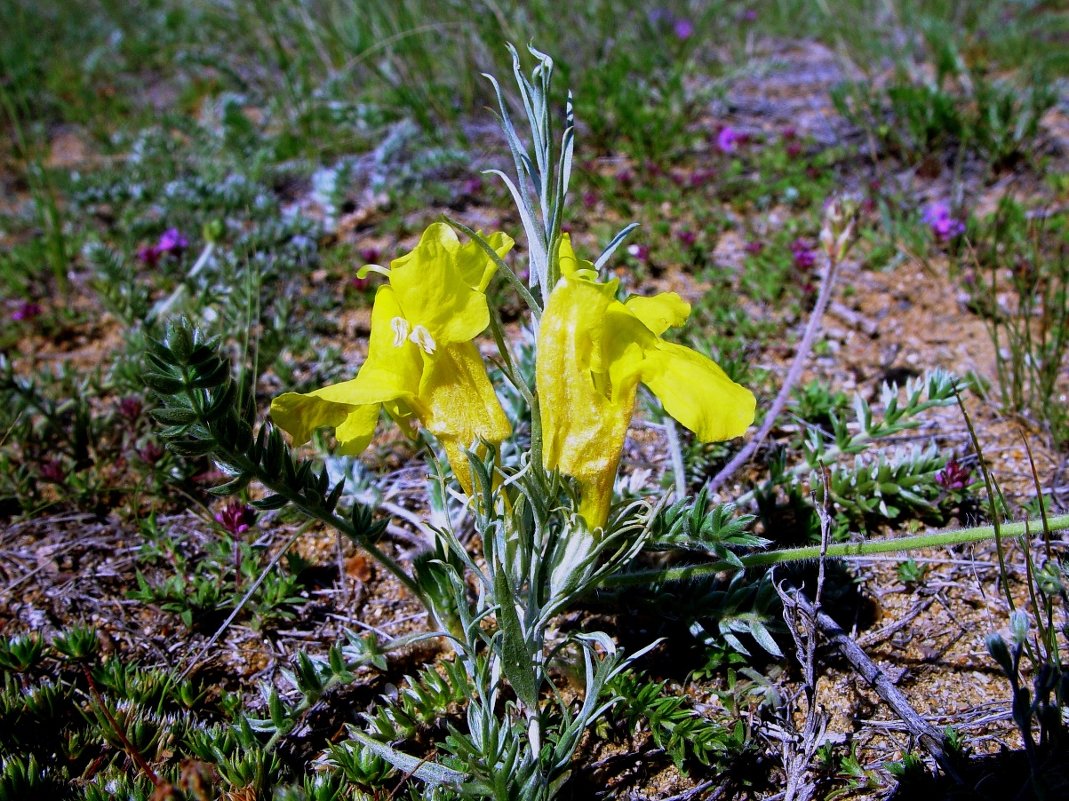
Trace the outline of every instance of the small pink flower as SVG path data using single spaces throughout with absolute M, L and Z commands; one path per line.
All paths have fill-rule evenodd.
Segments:
M 585 208 L 590 209 L 595 207 L 598 199 L 597 194 L 593 191 L 588 190 L 583 193 L 582 198 L 582 202 Z
M 42 314 L 42 309 L 40 305 L 31 301 L 24 301 L 19 304 L 11 315 L 11 319 L 15 321 L 29 321 L 34 319 Z
M 123 398 L 119 402 L 118 409 L 121 416 L 126 420 L 130 422 L 134 422 L 140 418 L 143 408 L 142 400 L 136 396 L 128 396 Z
M 66 471 L 61 462 L 57 459 L 46 459 L 38 466 L 38 474 L 42 480 L 58 484 L 63 483 L 66 477 Z
M 474 196 L 480 194 L 483 190 L 484 186 L 482 178 L 478 176 L 472 176 L 465 180 L 462 186 L 462 190 L 465 195 Z
M 628 187 L 633 182 L 634 176 L 630 169 L 624 168 L 616 172 L 615 179 L 621 184 Z
M 751 240 L 746 242 L 744 248 L 746 252 L 751 255 L 759 255 L 764 249 L 764 243 L 758 240 Z
M 718 149 L 723 153 L 727 154 L 735 152 L 738 148 L 741 138 L 738 132 L 729 126 L 725 126 L 719 132 L 716 140 Z
M 686 247 L 693 247 L 697 241 L 697 234 L 693 231 L 689 229 L 683 229 L 677 233 L 677 237 L 681 244 L 682 244 Z
M 254 510 L 249 506 L 237 500 L 230 500 L 214 516 L 215 521 L 232 535 L 239 535 L 244 533 L 256 523 L 256 515 Z
M 949 490 L 961 490 L 967 488 L 970 482 L 971 470 L 970 468 L 962 466 L 955 458 L 951 458 L 942 469 L 935 474 L 935 481 L 939 486 Z
M 697 188 L 703 186 L 714 178 L 716 174 L 714 170 L 710 169 L 700 169 L 691 174 L 689 181 L 691 188 Z
M 170 254 L 179 255 L 188 248 L 189 243 L 185 236 L 176 228 L 173 227 L 166 230 L 161 236 L 155 247 L 159 254 Z
M 147 245 L 139 248 L 137 252 L 137 256 L 140 261 L 147 266 L 152 267 L 156 266 L 162 254 L 155 245 Z
M 149 465 L 154 465 L 161 461 L 166 453 L 165 449 L 157 441 L 149 439 L 143 445 L 135 449 L 135 452 L 142 461 Z
M 798 270 L 804 273 L 812 269 L 816 260 L 816 256 L 809 243 L 804 238 L 799 238 L 790 243 L 790 249 L 792 254 L 794 265 Z
M 650 250 L 648 246 L 644 244 L 631 244 L 627 250 L 630 255 L 638 261 L 645 262 L 649 260 Z
M 923 221 L 928 224 L 932 231 L 940 241 L 947 241 L 964 233 L 966 229 L 964 223 L 952 216 L 948 204 L 940 201 L 929 205 L 925 210 L 922 217 Z

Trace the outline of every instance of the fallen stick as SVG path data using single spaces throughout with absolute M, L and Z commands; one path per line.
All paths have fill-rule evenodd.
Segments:
M 794 590 L 790 594 L 793 602 L 806 614 L 816 621 L 818 627 L 851 665 L 873 688 L 881 698 L 905 724 L 909 731 L 934 759 L 942 770 L 956 782 L 961 783 L 961 778 L 943 746 L 943 734 L 912 708 L 905 696 L 891 681 L 884 671 L 875 664 L 846 632 L 827 614 L 814 608 L 802 591 Z
M 819 294 L 806 326 L 803 336 L 785 380 L 767 413 L 758 432 L 736 456 L 710 480 L 707 487 L 710 494 L 717 492 L 734 474 L 746 464 L 768 436 L 787 403 L 792 389 L 799 379 L 820 327 L 820 323 L 831 297 L 839 264 L 839 258 L 829 258 L 828 265 Z

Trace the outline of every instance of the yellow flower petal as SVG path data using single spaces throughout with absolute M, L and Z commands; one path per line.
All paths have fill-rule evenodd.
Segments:
M 382 407 L 411 436 L 417 435 L 419 422 L 440 440 L 464 489 L 471 493 L 471 475 L 464 449 L 484 441 L 500 444 L 512 431 L 495 394 L 476 346 L 470 341 L 490 323 L 484 290 L 497 266 L 474 241 L 462 247 L 454 231 L 444 223 L 429 226 L 415 250 L 393 262 L 387 274 L 391 284 L 379 288 L 373 308 L 368 358 L 355 378 L 305 394 L 285 393 L 271 404 L 276 423 L 300 442 L 306 441 L 317 427 L 334 426 L 340 454 L 358 454 L 371 440 Z M 498 233 L 486 239 L 502 258 L 514 244 L 508 236 Z
M 582 280 L 562 279 L 551 293 L 540 322 L 536 371 L 543 436 L 543 462 L 545 467 L 575 478 L 579 484 L 581 496 L 580 512 L 591 528 L 604 525 L 608 515 L 613 483 L 634 401 L 634 383 L 630 405 L 618 398 L 601 368 L 606 366 L 603 354 L 602 328 L 606 308 L 614 303 L 611 286 Z
M 471 287 L 484 293 L 498 265 L 487 256 L 485 252 L 476 241 L 472 240 L 459 247 L 456 253 L 456 260 L 457 266 L 466 283 Z M 496 232 L 484 238 L 499 257 L 503 258 L 514 246 L 514 239 L 501 232 Z
M 561 235 L 558 247 L 558 263 L 562 277 L 571 279 L 578 278 L 594 282 L 598 276 L 597 271 L 592 262 L 584 260 L 579 260 L 576 256 L 570 240 L 570 235 L 566 233 Z
M 462 449 L 476 446 L 481 439 L 498 445 L 511 434 L 511 426 L 501 407 L 476 346 L 470 342 L 449 346 L 427 362 L 420 391 L 420 400 L 426 411 L 423 420 L 425 427 L 439 439 L 446 451 L 454 472 L 465 491 L 470 494 L 472 489 L 469 465 Z
M 626 308 L 636 316 L 650 331 L 659 336 L 669 328 L 681 326 L 686 320 L 690 312 L 690 304 L 686 303 L 676 292 L 669 292 L 650 297 L 638 296 L 630 296 L 625 303 Z
M 451 346 L 432 359 L 427 360 L 420 389 L 419 398 L 426 411 L 423 423 L 435 436 L 456 438 L 467 445 L 480 438 L 498 444 L 510 435 L 511 427 L 501 407 L 488 376 L 482 359 L 474 343 L 468 342 Z
M 328 403 L 309 395 L 290 392 L 278 396 L 272 400 L 270 412 L 273 422 L 279 427 L 291 435 L 295 444 L 301 444 L 308 441 L 317 428 L 342 425 L 352 408 L 342 404 Z
M 371 331 L 367 358 L 356 378 L 319 389 L 310 394 L 323 400 L 350 405 L 362 405 L 399 400 L 412 402 L 419 390 L 419 384 L 423 370 L 422 350 L 411 340 L 409 329 L 400 336 L 396 321 L 405 321 L 396 294 L 390 286 L 383 286 L 377 291 L 371 315 Z
M 337 445 L 337 453 L 346 456 L 356 456 L 363 452 L 371 442 L 379 417 L 380 405 L 370 405 L 353 407 L 342 423 L 335 426 L 335 438 Z
M 490 318 L 485 295 L 469 284 L 457 264 L 457 254 L 460 248 L 459 240 L 451 228 L 442 222 L 428 226 L 415 250 L 391 263 L 390 283 L 418 344 L 429 354 L 454 343 L 470 341 L 488 326 Z
M 271 408 L 272 420 L 291 435 L 296 445 L 308 441 L 317 428 L 334 427 L 340 453 L 352 455 L 363 450 L 371 440 L 382 403 L 390 403 L 392 416 L 411 416 L 413 406 L 418 406 L 417 396 L 422 369 L 421 352 L 417 346 L 405 338 L 397 345 L 390 322 L 401 314 L 395 294 L 389 286 L 382 286 L 377 293 L 372 313 L 372 327 L 368 357 L 356 378 L 324 387 L 307 394 L 286 393 L 274 399 Z
M 291 435 L 295 444 L 307 442 L 318 428 L 334 427 L 339 454 L 355 455 L 363 451 L 372 439 L 379 415 L 380 404 L 352 405 L 327 401 L 313 394 L 284 393 L 273 400 L 271 406 L 271 418 L 277 426 Z
M 661 401 L 666 412 L 696 434 L 699 440 L 706 442 L 726 440 L 742 435 L 754 421 L 756 400 L 750 391 L 731 380 L 717 364 L 700 353 L 677 344 L 661 341 L 657 348 L 647 352 L 641 375 L 641 379 Z

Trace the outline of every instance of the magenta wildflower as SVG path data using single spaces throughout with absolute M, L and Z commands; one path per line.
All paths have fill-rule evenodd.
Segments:
M 759 240 L 751 240 L 746 242 L 744 248 L 747 254 L 752 255 L 758 255 L 764 250 L 764 243 Z
M 381 258 L 381 251 L 375 247 L 365 247 L 360 250 L 359 253 L 360 258 L 364 263 L 373 264 L 378 263 Z
M 688 39 L 693 35 L 694 29 L 693 23 L 689 19 L 683 18 L 677 18 L 673 24 L 673 32 L 677 39 L 682 41 Z
M 189 243 L 185 236 L 176 228 L 173 227 L 166 230 L 161 236 L 155 247 L 159 254 L 170 254 L 179 255 L 188 248 Z
M 752 9 L 747 9 L 742 12 L 741 16 L 741 20 L 745 22 L 753 22 L 757 20 L 758 15 L 756 10 Z
M 66 471 L 61 462 L 57 459 L 50 458 L 43 461 L 38 468 L 38 474 L 42 480 L 58 484 L 63 483 L 66 477 Z
M 27 321 L 32 320 L 42 314 L 42 309 L 40 305 L 31 301 L 24 301 L 19 304 L 11 315 L 11 319 L 15 321 Z
M 214 516 L 215 521 L 232 535 L 239 535 L 244 533 L 256 523 L 256 515 L 254 510 L 249 506 L 237 500 L 230 500 Z
M 582 194 L 582 202 L 585 208 L 590 209 L 596 206 L 598 198 L 597 194 L 594 191 L 588 190 Z
M 631 256 L 639 261 L 645 262 L 649 260 L 650 250 L 648 246 L 644 244 L 633 244 L 628 247 L 627 251 Z
M 681 244 L 682 244 L 686 247 L 692 247 L 696 244 L 697 238 L 697 234 L 693 231 L 689 229 L 683 229 L 677 233 L 677 237 Z
M 147 266 L 152 267 L 156 266 L 162 254 L 155 245 L 147 245 L 139 248 L 137 252 L 137 256 L 140 261 Z
M 952 490 L 961 490 L 967 488 L 970 482 L 971 469 L 960 464 L 956 458 L 951 458 L 941 470 L 937 471 L 935 478 L 936 483 L 945 489 Z
M 718 133 L 716 142 L 718 148 L 721 152 L 726 154 L 735 152 L 738 148 L 741 138 L 738 132 L 729 126 L 725 126 Z
M 126 420 L 130 422 L 134 422 L 138 420 L 142 414 L 143 406 L 142 400 L 137 396 L 128 396 L 121 399 L 118 406 L 119 414 Z
M 929 225 L 933 233 L 941 241 L 947 241 L 965 233 L 965 226 L 963 222 L 953 217 L 947 203 L 939 201 L 931 204 L 925 209 L 922 218 L 925 223 Z
M 149 439 L 143 445 L 135 449 L 135 452 L 142 461 L 149 465 L 154 465 L 161 461 L 166 453 L 165 449 L 157 441 Z
M 717 173 L 711 169 L 700 169 L 692 173 L 689 180 L 689 183 L 692 188 L 697 188 L 703 186 L 714 178 Z
M 462 187 L 462 190 L 465 195 L 472 196 L 478 195 L 483 191 L 484 185 L 482 178 L 478 176 L 472 176 L 465 180 Z
M 812 269 L 816 260 L 816 255 L 808 241 L 802 238 L 797 238 L 790 244 L 790 248 L 792 255 L 795 268 L 804 273 Z
M 629 186 L 633 182 L 634 176 L 630 169 L 623 168 L 616 173 L 615 178 L 619 183 L 625 186 Z
M 152 267 L 157 265 L 161 257 L 168 254 L 180 255 L 190 246 L 187 238 L 176 228 L 172 227 L 166 230 L 155 245 L 146 245 L 138 249 L 137 254 L 138 259 L 147 266 Z

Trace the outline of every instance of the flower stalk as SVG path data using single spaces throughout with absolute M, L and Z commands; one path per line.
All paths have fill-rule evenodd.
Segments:
M 822 558 L 835 559 L 859 558 L 882 554 L 905 553 L 924 549 L 944 547 L 1007 539 L 1021 539 L 1038 530 L 1044 530 L 1044 520 L 1027 520 L 1000 524 L 997 528 L 991 525 L 930 532 L 904 537 L 869 540 L 862 542 L 820 544 L 795 548 L 761 551 L 707 563 L 620 573 L 606 578 L 600 585 L 605 588 L 619 588 L 631 586 L 677 582 L 709 577 L 725 571 L 772 567 L 776 565 L 806 562 Z M 1069 514 L 1046 519 L 1046 531 L 1069 530 Z

